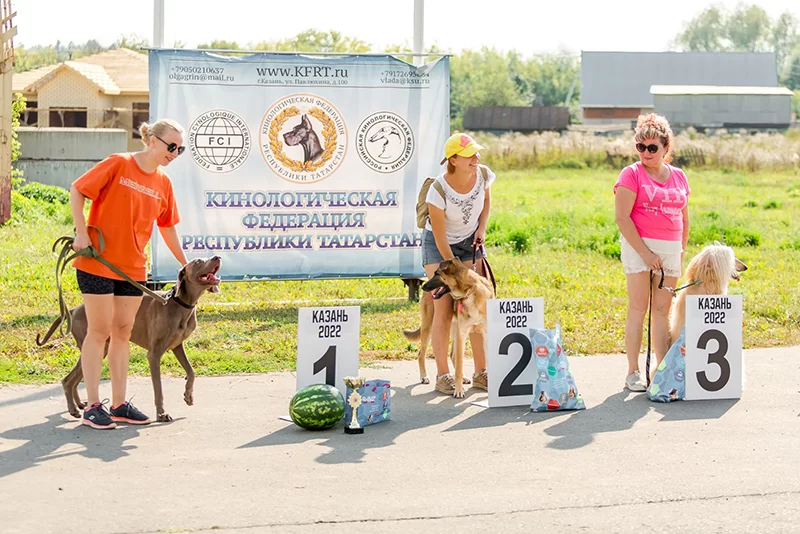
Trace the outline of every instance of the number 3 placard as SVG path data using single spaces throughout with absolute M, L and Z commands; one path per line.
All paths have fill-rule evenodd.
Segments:
M 358 376 L 359 365 L 360 307 L 356 306 L 343 307 L 299 308 L 298 315 L 297 390 L 312 384 L 326 383 L 335 387 L 344 395 L 346 390 L 343 378 L 347 376 Z
M 685 347 L 686 365 L 686 400 L 725 399 L 737 399 L 741 397 L 743 382 L 742 329 L 742 299 L 740 295 L 705 296 L 693 295 L 686 298 L 686 343 Z
M 529 299 L 495 299 L 487 301 L 487 362 L 488 384 L 488 407 L 496 407 L 526 405 L 530 406 L 533 400 L 537 377 L 535 364 L 532 357 L 533 348 L 530 339 L 530 329 L 544 329 L 543 298 L 531 298 Z

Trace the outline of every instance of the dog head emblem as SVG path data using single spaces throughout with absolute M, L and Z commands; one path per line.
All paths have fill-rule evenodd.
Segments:
M 310 133 L 313 132 L 313 127 L 306 115 L 303 115 L 299 124 L 296 125 L 291 131 L 284 134 L 284 140 L 287 145 L 291 146 L 295 146 L 301 143 L 304 139 L 308 138 Z

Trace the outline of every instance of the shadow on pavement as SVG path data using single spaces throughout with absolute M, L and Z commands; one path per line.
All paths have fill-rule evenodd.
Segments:
M 659 422 L 717 419 L 724 415 L 737 402 L 728 400 L 661 403 L 649 401 L 645 393 L 634 393 L 624 390 L 608 397 L 600 404 L 582 411 L 574 412 L 572 416 L 559 423 L 547 428 L 544 432 L 555 438 L 547 447 L 564 450 L 573 449 L 589 445 L 597 434 L 629 430 L 635 422 L 643 417 L 652 409 L 663 415 Z
M 256 440 L 240 446 L 239 449 L 292 444 L 318 440 L 322 440 L 319 445 L 333 449 L 316 458 L 318 462 L 327 464 L 350 463 L 362 462 L 367 450 L 387 447 L 393 444 L 398 436 L 404 433 L 437 425 L 457 417 L 470 405 L 470 398 L 479 393 L 473 388 L 468 389 L 466 399 L 447 398 L 431 390 L 427 393 L 412 395 L 412 391 L 417 387 L 431 389 L 433 385 L 423 385 L 415 384 L 402 388 L 392 387 L 392 420 L 375 425 L 366 427 L 363 435 L 348 435 L 344 433 L 342 424 L 328 431 L 306 431 L 292 424 Z
M 31 393 L 21 397 L 0 401 L 0 408 L 15 405 L 42 400 L 55 396 L 63 397 L 63 388 L 59 385 L 54 385 L 54 386 L 43 388 L 37 388 Z
M 65 419 L 63 411 L 47 416 L 44 422 L 0 432 L 0 440 L 25 440 L 23 444 L 6 451 L 0 451 L 0 478 L 34 467 L 49 460 L 76 455 L 100 460 L 104 462 L 111 462 L 128 455 L 128 451 L 135 449 L 134 445 L 125 445 L 125 441 L 137 437 L 142 427 L 119 425 L 116 429 L 100 431 L 78 424 L 76 419 Z

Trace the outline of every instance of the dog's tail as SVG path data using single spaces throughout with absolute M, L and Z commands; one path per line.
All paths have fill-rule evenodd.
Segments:
M 420 341 L 421 337 L 421 327 L 413 331 L 409 330 L 404 330 L 403 333 L 404 335 L 409 341 L 416 342 Z
M 39 333 L 38 335 L 37 333 L 36 342 L 38 346 L 42 346 L 47 343 L 52 336 L 56 330 L 61 325 L 63 318 L 59 316 L 54 322 L 46 333 L 45 332 L 44 338 L 40 339 Z

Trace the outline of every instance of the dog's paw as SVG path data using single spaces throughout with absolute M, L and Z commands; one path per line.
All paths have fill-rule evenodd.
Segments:
M 86 403 L 79 399 L 76 401 L 76 405 L 78 409 L 82 410 L 86 407 Z
M 467 377 L 463 377 L 462 379 L 462 383 L 466 385 L 467 385 L 471 384 L 471 380 Z
M 184 395 L 184 399 L 186 404 L 190 406 L 194 405 L 193 404 L 193 391 L 186 391 Z
M 464 390 L 462 390 L 456 389 L 453 394 L 454 398 L 456 398 L 460 399 L 465 397 L 465 393 Z
M 420 383 L 424 385 L 430 384 L 430 380 L 429 377 L 425 376 L 424 376 L 420 378 Z
M 165 413 L 160 413 L 162 414 L 158 414 L 157 419 L 158 422 L 171 422 L 174 420 L 173 419 L 169 414 Z
M 78 418 L 78 420 L 81 416 L 81 412 L 76 408 L 70 408 L 69 411 L 70 415 L 75 418 Z

